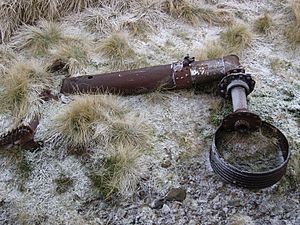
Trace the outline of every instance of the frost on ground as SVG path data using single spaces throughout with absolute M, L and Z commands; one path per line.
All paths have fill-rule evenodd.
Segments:
M 270 1 L 205 0 L 192 2 L 194 6 L 209 7 L 220 10 L 227 10 L 236 22 L 246 24 L 252 35 L 252 41 L 244 46 L 238 55 L 247 72 L 251 73 L 256 81 L 255 91 L 248 96 L 248 108 L 277 127 L 286 135 L 289 141 L 292 155 L 286 176 L 277 184 L 262 190 L 248 190 L 224 183 L 211 169 L 208 158 L 210 145 L 216 126 L 211 120 L 217 116 L 213 109 L 220 98 L 213 93 L 208 94 L 201 91 L 188 90 L 123 97 L 119 99 L 132 113 L 140 117 L 154 129 L 150 147 L 151 151 L 138 157 L 140 169 L 139 179 L 134 191 L 123 188 L 129 193 L 118 193 L 107 200 L 94 189 L 94 183 L 99 181 L 91 178 L 91 169 L 96 175 L 100 171 L 106 148 L 110 148 L 96 141 L 89 147 L 88 152 L 67 154 L 65 147 L 49 141 L 38 151 L 9 150 L 0 152 L 0 224 L 210 224 L 300 224 L 300 167 L 300 134 L 299 130 L 300 92 L 300 46 L 289 43 L 285 35 L 286 29 L 294 19 L 290 2 L 282 0 Z M 162 9 L 157 7 L 158 1 L 114 1 L 101 7 L 97 4 L 87 10 L 67 15 L 59 20 L 62 27 L 58 38 L 61 44 L 50 43 L 47 47 L 42 43 L 44 53 L 36 55 L 29 49 L 19 47 L 24 39 L 18 33 L 5 44 L 1 44 L 0 67 L 0 76 L 5 76 L 9 68 L 15 61 L 34 60 L 39 61 L 48 67 L 53 61 L 66 60 L 64 69 L 52 74 L 52 91 L 58 94 L 60 82 L 69 71 L 74 76 L 85 73 L 89 74 L 143 66 L 170 63 L 183 58 L 186 54 L 197 55 L 211 41 L 218 41 L 226 26 L 206 17 L 189 23 L 184 16 L 175 11 L 170 15 Z M 74 96 L 60 96 L 60 100 L 46 102 L 40 106 L 41 120 L 36 135 L 37 140 L 48 140 L 49 130 L 56 115 L 64 111 L 74 100 Z M 120 29 L 125 40 L 122 51 L 118 52 L 118 61 L 101 53 L 103 49 L 103 41 Z M 161 209 L 150 208 L 152 202 L 165 196 L 170 188 L 180 187 L 186 190 L 187 196 L 183 202 L 166 201 Z M 256 32 L 253 23 L 266 12 L 274 21 L 265 34 Z M 7 131 L 15 121 L 11 114 L 4 112 L 1 115 L 1 133 Z M 58 53 L 58 49 L 70 44 L 79 51 Z M 129 183 L 124 179 L 117 179 L 125 185 Z M 35 44 L 26 39 L 28 46 Z M 10 47 L 14 49 L 14 53 L 10 51 Z

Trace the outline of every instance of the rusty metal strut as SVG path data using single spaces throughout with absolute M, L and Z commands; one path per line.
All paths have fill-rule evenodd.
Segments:
M 62 82 L 60 93 L 71 94 L 81 92 L 107 92 L 126 95 L 146 93 L 160 89 L 164 90 L 165 89 L 169 90 L 178 89 L 190 88 L 196 85 L 220 80 L 225 76 L 227 72 L 240 66 L 239 59 L 236 55 L 229 55 L 222 58 L 210 60 L 196 61 L 188 56 L 182 60 L 171 64 L 149 67 L 138 69 L 94 75 L 89 75 L 65 78 Z
M 36 148 L 41 146 L 41 143 L 39 142 L 34 141 L 34 135 L 37 127 L 39 123 L 39 119 L 36 115 L 29 123 L 25 123 L 23 122 L 17 127 L 4 134 L 0 135 L 0 149 L 9 149 L 13 147 L 20 146 L 25 149 L 31 149 Z
M 213 169 L 221 178 L 230 183 L 240 186 L 250 188 L 263 188 L 271 186 L 279 181 L 285 173 L 290 156 L 290 153 L 287 139 L 279 129 L 266 122 L 262 121 L 258 115 L 247 110 L 247 105 L 246 96 L 253 91 L 255 83 L 250 74 L 245 74 L 245 71 L 242 67 L 228 72 L 227 76 L 223 78 L 219 85 L 220 94 L 224 97 L 231 98 L 233 106 L 233 113 L 231 113 L 225 117 L 215 133 L 210 153 L 210 161 Z M 225 161 L 219 151 L 221 147 L 218 143 L 221 143 L 224 132 L 236 131 L 245 135 L 245 133 L 253 132 L 259 129 L 261 128 L 267 131 L 271 134 L 278 140 L 278 145 L 283 157 L 283 162 L 278 166 L 269 170 L 261 172 L 254 172 L 241 170 Z

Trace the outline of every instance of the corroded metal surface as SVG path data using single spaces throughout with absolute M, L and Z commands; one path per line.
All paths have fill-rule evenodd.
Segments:
M 70 94 L 80 92 L 107 92 L 127 95 L 130 94 L 137 94 L 150 92 L 159 89 L 163 90 L 190 88 L 194 85 L 219 80 L 226 75 L 227 72 L 240 66 L 239 59 L 236 55 L 231 55 L 221 58 L 212 60 L 196 61 L 187 57 L 180 61 L 170 64 L 137 69 L 126 71 L 116 72 L 94 75 L 90 75 L 65 78 L 62 83 L 61 89 L 60 93 Z
M 40 143 L 35 142 L 34 139 L 34 135 L 39 122 L 38 116 L 35 116 L 29 123 L 25 123 L 23 122 L 17 127 L 8 132 L 1 135 L 0 138 L 0 148 L 3 149 L 8 149 L 16 146 L 20 146 L 26 149 L 36 148 L 36 147 L 40 146 Z
M 245 74 L 244 69 L 229 72 L 227 76 L 223 78 L 219 85 L 219 91 L 222 96 L 231 98 L 233 105 L 233 112 L 226 116 L 217 130 L 214 137 L 210 153 L 210 161 L 213 169 L 221 178 L 230 183 L 240 186 L 250 188 L 263 188 L 271 186 L 280 180 L 285 173 L 290 156 L 290 153 L 287 139 L 280 130 L 268 123 L 261 120 L 259 116 L 247 110 L 247 105 L 246 96 L 253 91 L 255 83 L 250 74 Z M 224 132 L 237 131 L 243 134 L 247 133 L 249 134 L 261 128 L 268 131 L 278 142 L 278 147 L 282 154 L 284 161 L 276 167 L 266 171 L 258 172 L 244 171 L 236 167 L 223 159 L 219 151 L 223 147 L 217 143 L 222 143 Z
M 254 172 L 244 171 L 237 168 L 230 164 L 224 160 L 219 152 L 219 147 L 217 143 L 222 139 L 221 132 L 224 131 L 224 127 L 220 126 L 217 130 L 214 137 L 210 153 L 210 159 L 211 165 L 214 171 L 224 180 L 230 183 L 243 187 L 256 189 L 261 188 L 265 188 L 271 186 L 279 181 L 285 173 L 288 163 L 290 157 L 290 153 L 287 139 L 277 128 L 266 122 L 262 122 L 262 127 L 268 130 L 274 134 L 275 138 L 277 138 L 280 150 L 281 150 L 284 161 L 277 167 L 267 171 L 263 172 Z

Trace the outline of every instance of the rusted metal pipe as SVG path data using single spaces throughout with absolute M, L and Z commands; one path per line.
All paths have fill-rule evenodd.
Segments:
M 125 71 L 93 75 L 89 75 L 65 78 L 62 83 L 60 93 L 69 94 L 81 92 L 107 92 L 126 95 L 133 94 L 138 94 L 150 92 L 159 89 L 166 89 L 168 90 L 190 88 L 195 85 L 220 80 L 225 76 L 228 71 L 238 68 L 240 66 L 239 59 L 236 55 L 229 55 L 222 58 L 210 60 L 194 61 L 194 58 L 185 57 L 184 60 L 170 64 L 143 68 Z
M 20 146 L 25 149 L 30 149 L 39 147 L 42 144 L 39 142 L 35 142 L 34 139 L 34 135 L 37 127 L 39 123 L 39 117 L 35 115 L 29 123 L 25 123 L 23 122 L 17 127 L 4 134 L 0 135 L 0 149 L 9 149 L 18 146 Z

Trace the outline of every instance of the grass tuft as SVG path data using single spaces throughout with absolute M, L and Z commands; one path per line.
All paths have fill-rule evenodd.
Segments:
M 43 20 L 37 25 L 39 26 L 34 26 L 24 25 L 18 33 L 13 39 L 13 45 L 18 49 L 29 49 L 34 55 L 39 56 L 47 54 L 49 48 L 63 40 L 63 35 L 62 28 L 56 23 Z
M 130 61 L 136 59 L 136 54 L 135 52 L 129 44 L 127 37 L 123 34 L 119 33 L 115 33 L 103 40 L 100 44 L 98 50 L 99 51 L 109 60 L 109 64 L 111 65 L 112 69 L 126 69 L 130 68 Z
M 8 112 L 17 118 L 20 119 L 24 117 L 33 103 L 32 100 L 32 95 L 37 92 L 41 91 L 50 80 L 50 76 L 44 69 L 41 65 L 36 62 L 28 61 L 30 62 L 20 62 L 11 67 L 3 79 L 1 86 L 2 86 L 2 90 L 0 94 L 0 98 L 1 102 L 0 109 L 1 112 Z
M 60 114 L 55 118 L 55 122 L 53 127 L 54 133 L 58 133 L 62 137 L 64 142 L 69 146 L 73 147 L 77 146 L 81 147 L 87 145 L 88 145 L 95 133 L 95 123 L 98 121 L 103 119 L 101 113 L 99 113 L 99 109 L 101 105 L 100 101 L 98 100 L 96 96 L 78 96 L 80 97 L 75 97 L 75 99 L 67 108 L 64 112 Z
M 229 52 L 227 53 L 238 53 L 242 51 L 245 48 L 249 46 L 252 38 L 252 36 L 248 29 L 246 25 L 240 24 L 234 24 L 236 25 L 229 26 L 225 31 L 221 33 L 220 38 L 222 46 Z
M 60 137 L 64 146 L 75 147 L 85 147 L 100 140 L 106 145 L 110 135 L 106 133 L 106 129 L 109 119 L 117 119 L 123 116 L 127 112 L 117 96 L 105 94 L 103 95 L 86 95 L 76 96 L 73 102 L 70 103 L 65 110 L 54 118 L 53 125 L 51 128 L 50 136 L 55 138 Z
M 103 159 L 101 168 L 100 172 L 92 173 L 90 177 L 92 183 L 93 189 L 106 199 L 110 197 L 115 194 L 118 194 L 124 197 L 130 196 L 133 193 L 140 178 L 143 174 L 143 167 L 144 162 L 140 161 L 143 154 L 140 149 L 129 146 L 124 146 L 120 145 L 111 154 L 107 156 Z
M 138 19 L 132 19 L 127 21 L 122 24 L 122 27 L 129 31 L 131 35 L 135 36 L 133 37 L 138 37 L 143 36 L 141 37 L 146 37 L 146 32 L 151 32 L 153 29 L 150 24 L 145 21 L 146 20 Z
M 221 46 L 222 45 L 218 42 L 216 41 L 213 41 L 206 43 L 204 47 L 196 52 L 195 57 L 198 60 L 202 60 L 211 59 L 220 58 L 226 55 L 227 53 L 225 48 Z
M 51 68 L 58 63 L 62 65 L 63 69 L 64 70 L 68 71 L 69 74 L 75 74 L 84 71 L 84 68 L 88 66 L 90 61 L 88 49 L 90 47 L 85 43 L 83 41 L 79 40 L 72 39 L 65 43 L 63 43 L 57 46 L 51 50 L 51 52 L 52 64 L 48 67 Z M 51 72 L 54 69 L 50 69 Z
M 217 25 L 232 24 L 234 19 L 232 14 L 229 12 L 225 10 L 216 10 L 208 7 L 204 8 L 195 7 L 189 2 L 185 0 L 167 0 L 162 3 L 162 10 L 168 14 L 169 14 L 175 18 L 180 19 L 181 19 L 186 22 L 193 25 L 197 24 L 201 21 L 208 22 L 208 23 Z
M 291 3 L 294 16 L 294 20 L 293 24 L 288 27 L 285 31 L 285 35 L 290 43 L 294 45 L 300 43 L 300 1 L 298 0 L 292 0 Z
M 9 67 L 16 61 L 16 57 L 12 50 L 6 46 L 5 45 L 1 45 L 0 48 L 0 76 L 5 74 L 8 70 Z
M 257 32 L 264 34 L 269 34 L 273 27 L 274 26 L 273 21 L 270 15 L 266 13 L 265 14 L 257 19 L 254 24 L 254 27 Z
M 85 11 L 82 15 L 81 21 L 82 21 L 84 26 L 86 30 L 90 32 L 94 32 L 106 34 L 112 32 L 112 31 L 117 29 L 117 23 L 116 18 L 118 17 L 119 11 L 116 7 L 104 6 L 100 8 L 90 8 Z
M 131 112 L 125 107 L 117 96 L 106 94 L 101 95 L 83 95 L 75 97 L 74 101 L 69 104 L 61 113 L 54 118 L 49 132 L 50 138 L 49 140 L 54 142 L 57 146 L 61 146 L 71 150 L 75 147 L 86 149 L 88 147 L 97 144 L 106 148 L 109 146 L 130 145 L 146 150 L 149 148 L 149 141 L 153 134 L 153 130 L 143 119 Z
M 132 115 L 126 115 L 125 117 L 118 120 L 115 120 L 111 122 L 110 129 L 110 139 L 113 144 L 119 146 L 117 145 L 124 144 L 122 145 L 140 146 L 147 147 L 147 141 L 152 138 L 150 137 L 153 135 L 153 131 L 149 125 L 143 121 L 140 117 Z
M 2 1 L 0 9 L 0 37 L 2 42 L 7 41 L 14 32 L 20 25 L 25 24 L 33 24 L 37 21 L 41 19 L 45 19 L 53 21 L 58 19 L 63 16 L 72 12 L 78 12 L 85 8 L 92 6 L 99 1 L 93 0 L 50 0 L 37 0 L 33 1 L 19 0 L 21 1 L 13 0 L 6 1 Z

